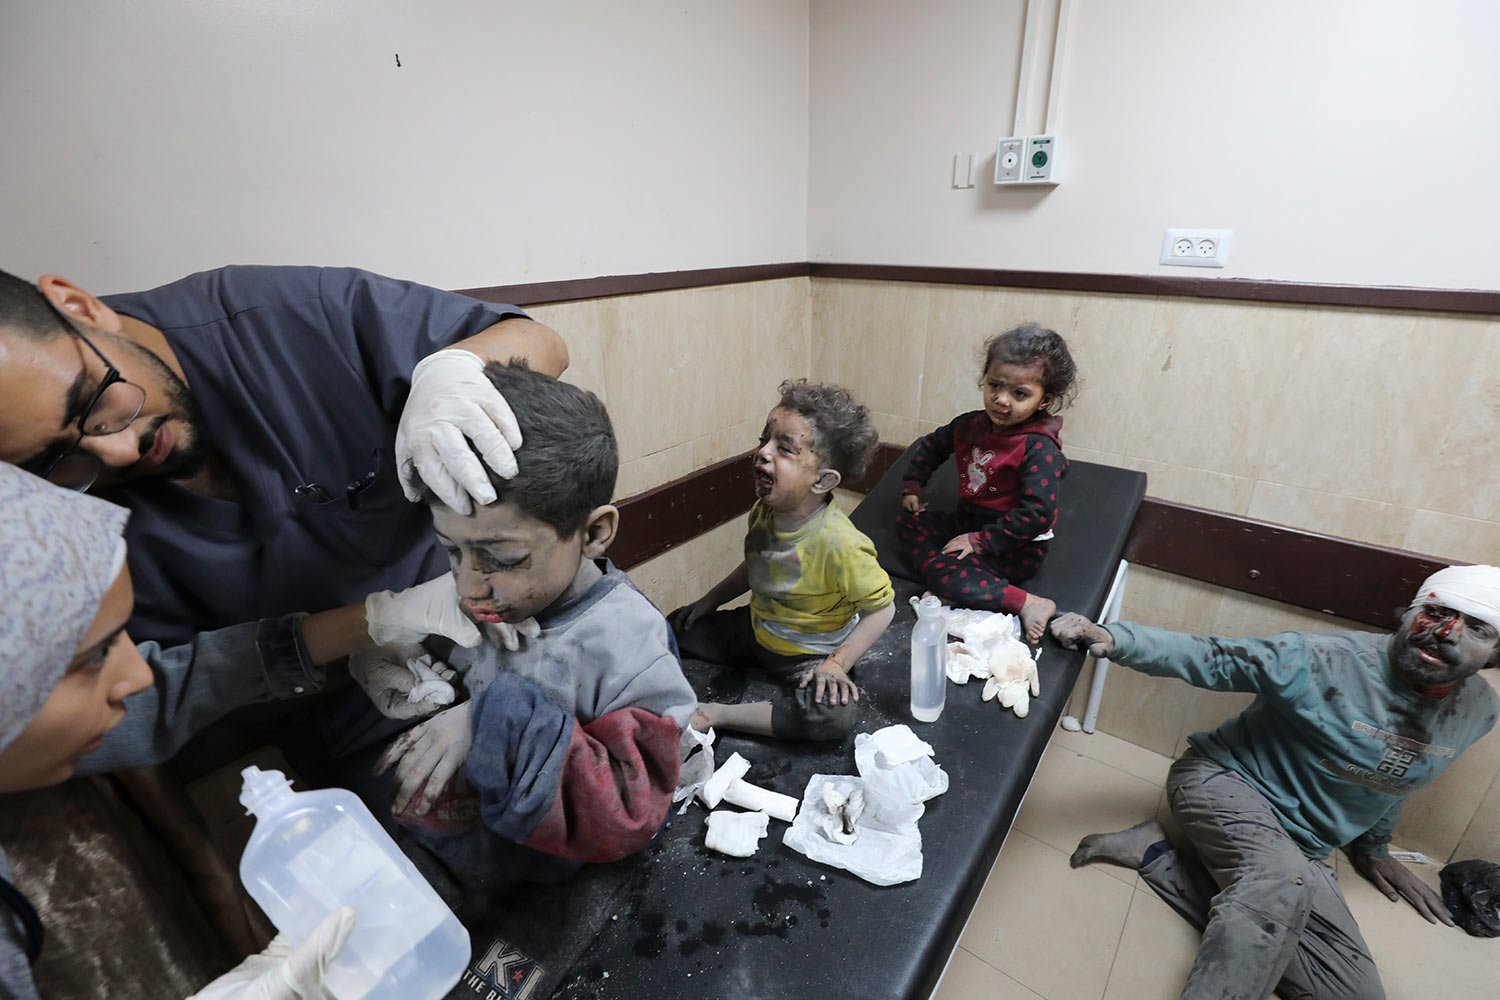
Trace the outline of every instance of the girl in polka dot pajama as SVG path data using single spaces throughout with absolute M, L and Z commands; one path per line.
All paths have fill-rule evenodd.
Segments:
M 1037 643 L 1056 608 L 1053 601 L 1019 588 L 1039 570 L 1057 515 L 1058 482 L 1068 468 L 1059 441 L 1062 419 L 1054 413 L 1072 400 L 1078 373 L 1065 342 L 1057 333 L 1030 322 L 992 337 L 985 345 L 985 361 L 979 385 L 984 409 L 965 413 L 920 440 L 903 484 L 900 537 L 904 550 L 932 593 L 953 606 L 1019 614 L 1027 641 Z M 959 469 L 959 506 L 953 513 L 930 510 L 920 497 L 930 475 L 952 454 Z

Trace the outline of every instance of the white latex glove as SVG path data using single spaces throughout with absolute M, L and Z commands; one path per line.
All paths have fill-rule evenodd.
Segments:
M 521 638 L 534 639 L 539 636 L 541 629 L 540 625 L 533 616 L 514 624 L 508 623 L 484 623 L 484 632 L 491 644 L 513 652 L 519 649 Z
M 418 643 L 366 647 L 349 656 L 348 670 L 354 681 L 363 689 L 377 709 L 387 718 L 402 719 L 418 718 L 429 715 L 454 702 L 456 696 L 451 681 L 456 673 L 441 661 L 436 660 Z
M 431 635 L 443 636 L 466 648 L 478 646 L 484 637 L 479 629 L 460 609 L 455 583 L 451 572 L 400 592 L 384 591 L 369 595 L 365 602 L 367 630 L 373 642 L 379 645 L 413 644 Z
M 330 996 L 321 985 L 328 969 L 348 939 L 355 922 L 354 910 L 345 906 L 326 917 L 305 941 L 293 949 L 279 934 L 263 952 L 249 957 L 237 967 L 206 986 L 187 1000 L 324 1000 Z
M 513 451 L 522 445 L 522 436 L 510 407 L 483 372 L 485 361 L 463 349 L 446 349 L 425 357 L 413 370 L 410 393 L 399 422 L 395 445 L 397 465 L 405 494 L 412 502 L 421 499 L 410 479 L 413 470 L 444 504 L 462 515 L 471 513 L 471 498 L 482 506 L 493 502 L 497 494 L 474 452 L 501 478 L 510 479 L 518 471 Z
M 982 693 L 983 701 L 998 698 L 1002 707 L 1013 710 L 1018 718 L 1025 718 L 1029 711 L 1030 698 L 1039 695 L 1039 675 L 1035 659 L 1028 648 L 1018 640 L 1007 638 L 1001 640 L 991 652 L 988 663 L 990 676 Z
M 382 755 L 376 765 L 377 775 L 393 768 L 399 786 L 392 808 L 395 814 L 402 814 L 420 791 L 414 810 L 416 816 L 426 815 L 464 763 L 472 743 L 470 724 L 471 702 L 467 701 L 441 712 L 398 737 Z

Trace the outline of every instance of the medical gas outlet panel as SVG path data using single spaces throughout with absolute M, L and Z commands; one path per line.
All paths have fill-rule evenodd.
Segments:
M 1060 138 L 1054 134 L 1002 138 L 997 142 L 994 184 L 999 185 L 1057 185 L 1060 181 L 1059 156 Z

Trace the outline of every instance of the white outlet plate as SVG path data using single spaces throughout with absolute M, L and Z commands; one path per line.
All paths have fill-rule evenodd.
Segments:
M 1160 261 L 1161 265 L 1223 268 L 1226 264 L 1233 230 L 1213 229 L 1167 229 L 1161 246 Z
M 953 168 L 952 187 L 956 189 L 973 188 L 973 153 L 957 153 L 954 155 Z
M 1025 137 L 1010 137 L 1001 139 L 997 142 L 994 184 L 1021 184 L 1022 176 L 1022 160 L 1025 150 Z

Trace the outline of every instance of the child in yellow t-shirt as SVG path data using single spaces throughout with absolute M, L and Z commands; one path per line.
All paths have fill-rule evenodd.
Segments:
M 696 603 L 677 609 L 670 617 L 683 657 L 759 668 L 790 689 L 786 701 L 739 704 L 701 703 L 692 725 L 701 730 L 713 727 L 791 739 L 834 740 L 846 738 L 857 722 L 859 693 L 850 676 L 859 657 L 873 644 L 894 617 L 893 589 L 871 542 L 832 501 L 833 490 L 845 478 L 863 473 L 879 441 L 866 409 L 840 387 L 797 380 L 780 384 L 781 400 L 770 412 L 753 460 L 756 500 L 750 511 L 744 562 Z M 748 590 L 752 593 L 749 606 L 726 611 L 715 610 Z

